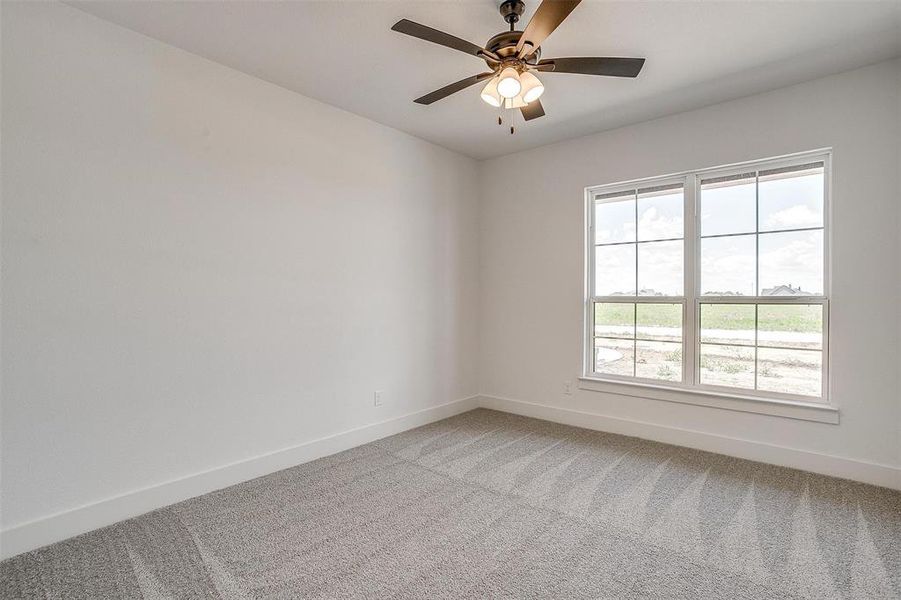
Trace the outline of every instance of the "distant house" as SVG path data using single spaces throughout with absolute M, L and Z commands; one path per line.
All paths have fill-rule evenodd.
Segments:
M 662 296 L 665 294 L 658 292 L 652 288 L 642 288 L 637 295 L 644 296 Z
M 781 285 L 771 288 L 764 288 L 761 295 L 766 296 L 809 296 L 813 295 L 812 293 L 805 291 L 800 288 L 793 288 L 790 283 L 787 285 Z

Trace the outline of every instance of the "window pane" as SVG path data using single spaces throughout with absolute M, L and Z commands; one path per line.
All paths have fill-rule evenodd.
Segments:
M 682 381 L 682 346 L 678 343 L 642 341 L 636 341 L 636 376 L 645 378 L 669 381 Z
M 754 348 L 738 346 L 725 346 L 701 344 L 700 351 L 700 380 L 702 384 L 750 389 L 754 389 Z
M 638 202 L 638 226 L 637 233 L 639 241 L 683 238 L 683 190 L 681 186 L 677 189 L 658 190 L 644 192 L 639 189 Z
M 637 328 L 636 335 L 637 339 L 671 341 L 680 342 L 682 338 L 682 319 L 683 309 L 681 304 L 638 304 L 636 317 L 637 321 Z
M 823 245 L 823 230 L 760 234 L 759 239 L 759 252 L 760 268 L 759 281 L 762 296 L 788 296 L 821 295 L 823 291 L 823 270 L 824 266 Z
M 701 304 L 701 342 L 741 345 L 755 345 L 755 306 L 750 304 Z
M 800 170 L 761 172 L 759 180 L 759 209 L 760 231 L 795 229 L 823 226 L 824 196 L 824 172 L 822 166 Z
M 755 232 L 757 215 L 756 196 L 756 177 L 754 172 L 734 177 L 702 180 L 701 191 L 701 236 Z
M 822 349 L 823 331 L 823 305 L 758 305 L 758 345 L 794 348 Z
M 595 338 L 595 372 L 600 373 L 630 376 L 634 376 L 634 342 L 630 340 Z
M 635 244 L 627 244 L 612 246 L 595 246 L 595 295 L 599 296 L 612 295 L 635 295 L 636 283 L 636 255 Z
M 595 335 L 607 337 L 619 337 L 631 339 L 634 337 L 635 315 L 635 305 L 630 303 L 595 303 L 594 307 L 595 313 Z
M 683 241 L 649 242 L 638 244 L 638 273 L 639 295 L 644 296 L 682 296 L 684 292 L 683 281 Z
M 701 293 L 705 295 L 724 295 L 728 296 L 755 295 L 756 265 L 755 253 L 756 249 L 755 235 L 701 239 Z
M 759 348 L 758 353 L 758 366 L 757 383 L 760 390 L 820 397 L 822 393 L 822 351 L 813 351 Z
M 595 239 L 598 244 L 635 241 L 635 234 L 636 206 L 633 191 L 622 198 L 607 199 L 595 203 Z

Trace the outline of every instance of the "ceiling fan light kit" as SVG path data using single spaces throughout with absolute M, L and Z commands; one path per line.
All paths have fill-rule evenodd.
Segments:
M 519 75 L 516 69 L 511 66 L 507 66 L 500 73 L 497 88 L 501 96 L 508 99 L 512 98 L 518 95 L 522 87 L 520 81 Z
M 520 75 L 521 93 L 523 100 L 527 103 L 537 100 L 544 93 L 544 86 L 537 76 L 528 71 L 525 71 Z
M 498 90 L 498 85 L 499 77 L 493 77 L 483 89 L 481 93 L 481 97 L 485 102 L 494 107 L 500 107 L 502 103 L 502 98 Z
M 482 47 L 444 32 L 404 19 L 397 22 L 392 30 L 469 54 L 483 60 L 491 71 L 462 79 L 413 101 L 426 106 L 489 78 L 481 93 L 481 98 L 491 106 L 520 110 L 525 121 L 545 116 L 540 99 L 546 87 L 532 71 L 551 73 L 568 73 L 633 78 L 640 74 L 645 58 L 583 57 L 541 59 L 541 45 L 545 40 L 579 4 L 581 0 L 543 0 L 523 32 L 513 29 L 526 8 L 522 0 L 504 0 L 499 7 L 500 14 L 509 25 L 509 30 L 496 34 Z

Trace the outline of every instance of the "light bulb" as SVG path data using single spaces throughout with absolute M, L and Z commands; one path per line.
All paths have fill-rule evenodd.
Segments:
M 498 85 L 499 77 L 495 76 L 486 84 L 481 93 L 481 97 L 485 102 L 494 107 L 501 107 L 502 98 L 498 92 Z
M 507 67 L 501 71 L 499 80 L 497 87 L 499 94 L 505 98 L 512 98 L 518 95 L 522 87 L 519 79 L 519 75 L 515 69 L 511 67 Z
M 525 72 L 520 75 L 520 80 L 522 88 L 521 93 L 523 99 L 527 104 L 537 99 L 544 93 L 544 87 L 541 81 L 533 74 L 529 72 Z

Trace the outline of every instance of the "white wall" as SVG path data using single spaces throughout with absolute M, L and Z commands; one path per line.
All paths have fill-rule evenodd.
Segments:
M 899 383 L 901 268 L 901 182 L 898 175 L 901 108 L 901 63 L 895 60 L 775 91 L 488 161 L 481 165 L 481 382 L 482 394 L 639 422 L 628 431 L 656 436 L 661 426 L 779 446 L 901 468 L 901 389 Z M 833 146 L 833 291 L 831 301 L 832 392 L 841 413 L 841 424 L 834 425 L 579 390 L 572 396 L 563 395 L 564 380 L 576 380 L 581 366 L 584 187 L 775 156 Z
M 5 530 L 35 519 L 333 434 L 477 394 L 477 164 L 472 160 L 165 45 L 58 4 L 2 2 L 2 526 Z M 384 390 L 384 407 L 373 408 L 372 392 Z

